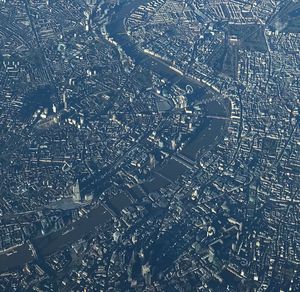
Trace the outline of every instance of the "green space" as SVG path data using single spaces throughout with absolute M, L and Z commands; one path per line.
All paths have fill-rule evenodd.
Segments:
M 238 40 L 239 44 L 239 46 L 243 49 L 245 49 L 251 51 L 258 51 L 263 53 L 267 52 L 267 45 L 264 34 L 264 28 L 262 25 L 254 24 L 230 24 L 228 27 L 228 34 L 232 36 L 236 36 Z
M 272 20 L 270 27 L 273 30 L 277 30 L 281 32 L 294 33 L 299 33 L 300 31 L 300 2 L 299 0 L 297 1 L 291 1 L 284 6 L 277 14 Z

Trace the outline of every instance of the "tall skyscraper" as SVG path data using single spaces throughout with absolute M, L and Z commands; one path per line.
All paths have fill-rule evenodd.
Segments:
M 72 188 L 73 194 L 73 199 L 76 203 L 77 202 L 81 201 L 80 189 L 79 182 L 79 181 L 78 178 L 75 184 L 75 186 L 74 184 Z

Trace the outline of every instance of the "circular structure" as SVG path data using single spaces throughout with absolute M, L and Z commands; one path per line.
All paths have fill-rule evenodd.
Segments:
M 188 84 L 186 87 L 186 90 L 187 94 L 193 94 L 194 90 L 192 86 Z

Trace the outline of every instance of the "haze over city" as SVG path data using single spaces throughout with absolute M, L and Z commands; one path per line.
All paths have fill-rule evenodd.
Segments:
M 275 292 L 300 291 L 300 191 L 300 133 L 299 129 L 300 83 L 300 0 L 4 0 L 0 0 L 0 291 L 246 291 Z

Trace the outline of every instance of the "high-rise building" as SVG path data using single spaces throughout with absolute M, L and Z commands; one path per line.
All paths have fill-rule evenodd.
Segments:
M 88 5 L 92 6 L 96 4 L 96 0 L 86 0 L 87 5 Z
M 67 100 L 66 91 L 65 93 L 64 91 L 63 95 L 62 99 L 63 97 L 64 110 L 67 111 Z
M 150 154 L 149 157 L 149 162 L 151 170 L 153 168 L 155 168 L 156 164 L 156 160 L 154 155 L 152 154 Z
M 76 185 L 73 185 L 72 189 L 73 195 L 73 199 L 76 203 L 77 202 L 81 201 L 80 188 L 79 184 L 79 180 L 77 180 L 75 184 Z

